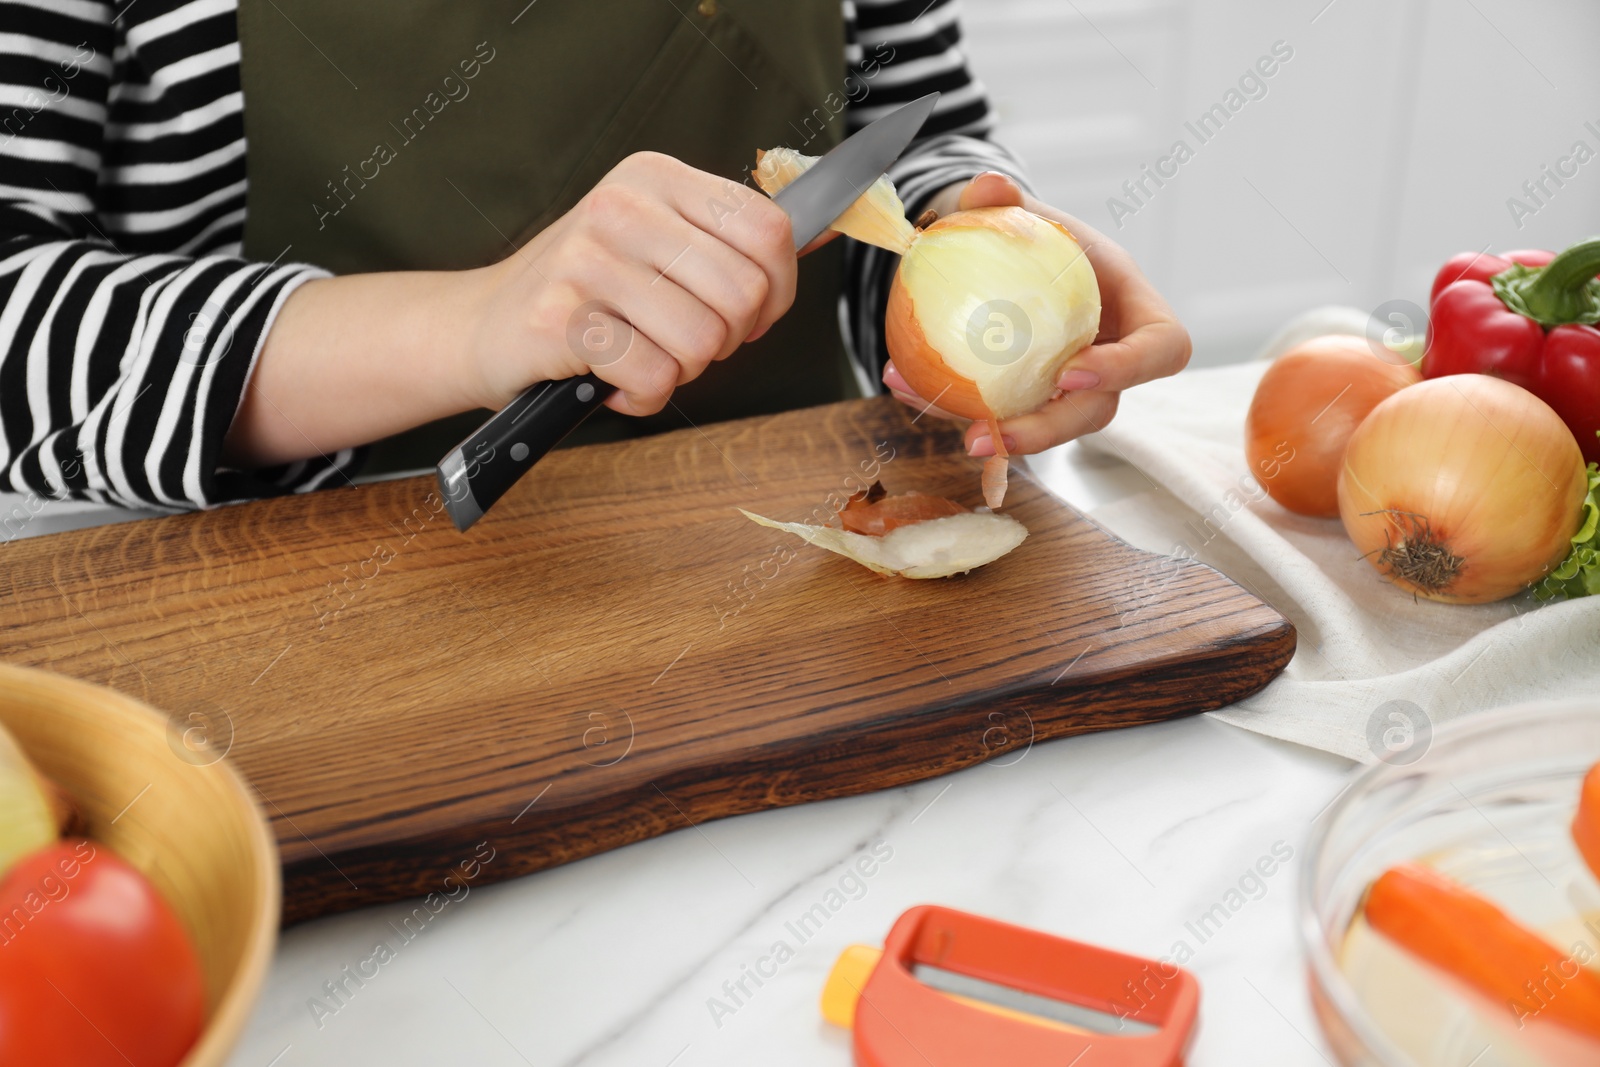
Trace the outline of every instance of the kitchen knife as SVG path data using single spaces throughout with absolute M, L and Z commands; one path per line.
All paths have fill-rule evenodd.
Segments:
M 466 531 L 546 453 L 573 430 L 616 390 L 596 375 L 589 373 L 557 381 L 535 383 L 448 453 L 437 465 L 436 473 L 441 494 L 457 530 Z M 932 111 L 940 94 L 936 91 L 894 110 L 846 139 L 777 194 L 773 200 L 790 215 L 796 252 L 818 236 L 887 170 L 911 142 Z

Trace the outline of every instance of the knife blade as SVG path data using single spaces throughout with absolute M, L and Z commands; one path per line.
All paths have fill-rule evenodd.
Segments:
M 796 252 L 817 237 L 869 188 L 904 151 L 931 113 L 941 93 L 932 92 L 885 115 L 842 142 L 776 194 L 773 199 L 790 216 Z
M 556 444 L 580 425 L 615 389 L 592 372 L 558 381 L 534 383 L 454 448 L 437 464 L 436 477 L 445 505 L 457 530 L 465 532 Z M 886 171 L 912 141 L 934 107 L 940 94 L 934 91 L 883 116 L 841 142 L 776 195 L 773 200 L 790 215 L 796 252 L 817 237 Z

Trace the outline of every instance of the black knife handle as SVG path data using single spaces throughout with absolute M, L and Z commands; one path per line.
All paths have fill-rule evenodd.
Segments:
M 592 373 L 571 378 L 533 384 L 442 458 L 435 471 L 445 504 L 457 529 L 465 532 L 555 445 L 579 426 L 615 389 Z

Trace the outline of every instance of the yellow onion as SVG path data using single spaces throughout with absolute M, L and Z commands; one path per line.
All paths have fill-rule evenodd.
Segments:
M 1393 583 L 1420 596 L 1445 602 L 1480 603 L 1508 597 L 1541 578 L 1565 557 L 1580 523 L 1587 486 L 1587 473 L 1577 441 L 1558 415 L 1544 402 L 1518 386 L 1488 375 L 1457 375 L 1409 385 L 1375 406 L 1351 436 L 1338 482 L 1339 514 L 1356 548 Z
M 905 218 L 904 207 L 887 178 L 880 178 L 831 228 L 903 256 L 887 299 L 886 344 L 898 370 L 917 393 L 953 414 L 974 420 L 1011 418 L 1037 409 L 1057 393 L 1055 382 L 1067 361 L 1092 342 L 1098 331 L 1101 303 L 1095 272 L 1073 235 L 1064 226 L 1017 207 L 992 207 L 952 213 L 917 231 Z M 759 153 L 755 177 L 762 189 L 773 195 L 816 161 L 785 148 Z
M 1071 233 L 1062 225 L 1017 207 L 988 207 L 948 214 L 920 231 L 899 265 L 888 298 L 884 338 L 896 367 L 914 391 L 951 413 L 973 419 L 1004 419 L 1032 412 L 1057 394 L 1056 380 L 1068 360 L 1092 342 L 1099 328 L 1100 296 L 1094 271 Z
M 1278 357 L 1260 379 L 1245 421 L 1245 450 L 1250 472 L 1278 504 L 1291 511 L 1308 516 L 1338 516 L 1337 484 L 1346 446 L 1352 433 L 1379 402 L 1420 380 L 1420 375 L 1408 362 L 1392 363 L 1376 356 L 1364 337 L 1329 334 L 1306 341 Z
M 996 510 L 1003 502 L 1007 481 L 1007 458 L 999 421 L 1034 411 L 1058 394 L 1056 380 L 1067 362 L 1096 338 L 1101 307 L 1097 278 L 1083 250 L 1066 227 L 1017 207 L 992 207 L 961 211 L 913 228 L 890 180 L 881 176 L 829 228 L 903 256 L 889 292 L 884 339 L 895 365 L 914 392 L 956 416 L 987 421 L 996 454 L 985 463 L 982 480 L 985 502 Z M 782 147 L 758 153 L 754 177 L 762 189 L 773 196 L 817 161 Z

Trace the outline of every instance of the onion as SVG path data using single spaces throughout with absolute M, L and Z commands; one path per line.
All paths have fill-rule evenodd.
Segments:
M 1519 386 L 1485 375 L 1457 375 L 1406 387 L 1377 405 L 1351 436 L 1338 482 L 1339 514 L 1356 548 L 1393 583 L 1424 598 L 1457 603 L 1482 603 L 1507 597 L 1541 578 L 1565 558 L 1583 512 L 1588 477 L 1577 441 L 1550 406 Z
M 952 213 L 921 230 L 904 256 L 892 284 L 886 314 L 886 344 L 897 368 L 915 392 L 947 411 L 970 419 L 1005 419 L 1035 411 L 1057 393 L 1056 380 L 1067 361 L 1093 341 L 1099 328 L 1100 296 L 1094 270 L 1067 228 L 1017 207 L 992 207 Z
M 1395 392 L 1420 380 L 1420 374 L 1408 363 L 1391 363 L 1376 355 L 1363 337 L 1338 335 L 1318 337 L 1302 343 L 1279 357 L 1261 377 L 1247 416 L 1245 452 L 1250 471 L 1274 500 L 1290 511 L 1309 516 L 1336 517 L 1339 513 L 1337 485 L 1349 438 L 1372 409 Z
M 896 366 L 914 390 L 949 413 L 975 420 L 1010 418 L 1036 410 L 1056 394 L 1055 381 L 1067 360 L 1092 342 L 1098 331 L 1101 303 L 1095 272 L 1073 235 L 1064 226 L 1017 207 L 988 207 L 953 213 L 918 230 L 911 226 L 892 184 L 883 176 L 829 227 L 903 256 L 891 287 L 886 318 L 886 343 Z M 774 195 L 816 162 L 816 158 L 782 148 L 758 152 L 754 178 L 765 192 Z
M 1094 270 L 1073 235 L 1064 226 L 1017 207 L 991 207 L 958 212 L 913 229 L 891 182 L 881 177 L 830 228 L 903 256 L 888 297 L 884 338 L 894 363 L 913 390 L 952 415 L 988 421 L 997 456 L 984 465 L 983 483 L 986 502 L 994 509 L 1002 505 L 1006 482 L 1005 454 L 999 420 L 1032 412 L 1057 395 L 1056 379 L 1070 358 L 1092 343 L 1099 329 L 1100 295 Z M 773 196 L 817 160 L 781 147 L 758 153 L 754 177 L 762 189 Z

